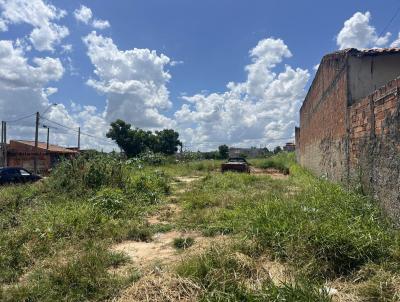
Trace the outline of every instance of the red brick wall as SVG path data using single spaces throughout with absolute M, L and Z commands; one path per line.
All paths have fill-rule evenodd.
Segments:
M 350 128 L 350 162 L 352 167 L 357 166 L 365 148 L 365 143 L 366 139 L 370 143 L 377 139 L 388 140 L 391 133 L 390 130 L 392 122 L 391 119 L 398 114 L 399 101 L 398 98 L 398 88 L 400 85 L 400 79 L 394 79 L 368 96 L 359 101 L 348 109 L 351 123 Z M 400 143 L 395 139 L 391 142 L 396 145 Z
M 297 157 L 300 164 L 320 176 L 325 176 L 330 179 L 349 183 L 353 180 L 362 184 L 363 188 L 380 202 L 384 208 L 400 226 L 400 97 L 399 93 L 400 78 L 391 81 L 368 96 L 358 100 L 352 100 L 348 88 L 349 67 L 346 54 L 333 54 L 325 57 L 322 61 L 319 69 L 300 111 L 300 131 L 296 131 Z
M 391 81 L 367 97 L 364 98 L 352 106 L 348 108 L 348 110 L 351 122 L 350 127 L 350 167 L 353 177 L 358 177 L 367 192 L 373 195 L 383 206 L 390 215 L 400 224 L 400 114 L 400 106 L 399 95 L 400 79 L 396 79 Z
M 317 175 L 324 175 L 335 180 L 342 180 L 346 173 L 345 166 L 346 162 L 345 157 L 346 147 L 344 142 L 346 133 L 347 90 L 346 58 L 342 55 L 333 54 L 325 57 L 321 63 L 317 74 L 307 95 L 300 112 L 300 134 L 298 158 L 301 164 L 309 169 Z

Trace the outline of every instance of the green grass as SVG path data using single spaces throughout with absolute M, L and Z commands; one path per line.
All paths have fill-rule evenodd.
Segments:
M 384 271 L 393 279 L 398 280 L 399 273 L 397 262 L 399 258 L 398 231 L 394 229 L 374 201 L 367 197 L 344 189 L 339 185 L 315 178 L 295 164 L 292 154 L 281 154 L 268 160 L 290 168 L 290 180 L 273 180 L 268 177 L 238 174 L 208 175 L 190 191 L 183 194 L 184 210 L 181 216 L 181 227 L 202 230 L 204 234 L 211 236 L 227 233 L 251 239 L 254 245 L 245 252 L 254 259 L 264 254 L 271 255 L 289 267 L 306 288 L 316 288 L 326 281 L 344 277 L 356 280 L 364 267 L 374 264 L 378 267 L 397 267 L 390 272 Z M 371 295 L 381 297 L 399 295 L 399 287 L 395 291 L 392 285 L 387 285 L 377 281 L 379 277 L 372 277 L 365 282 Z M 275 288 L 274 292 L 287 291 L 293 288 Z M 213 271 L 218 270 L 213 263 L 208 265 Z M 264 161 L 258 160 L 255 165 L 262 166 Z M 363 290 L 358 289 L 358 294 L 363 297 Z

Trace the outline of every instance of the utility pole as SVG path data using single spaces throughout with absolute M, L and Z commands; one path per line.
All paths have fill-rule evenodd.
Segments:
M 3 149 L 4 153 L 4 167 L 6 167 L 8 166 L 7 153 L 7 123 L 8 122 L 4 121 L 3 131 L 4 131 L 3 139 L 4 139 Z
M 78 129 L 78 152 L 80 149 L 80 132 L 81 134 L 80 130 L 80 126 Z
M 35 133 L 35 143 L 34 166 L 34 173 L 37 174 L 38 156 L 38 137 L 39 125 L 39 121 L 40 117 L 39 112 L 36 112 L 36 116 Z
M 1 140 L 0 144 L 1 150 L 1 155 L 2 165 L 4 168 L 4 144 L 3 146 L 4 138 L 4 121 L 2 121 L 1 124 Z
M 49 136 L 50 128 L 46 126 L 47 130 L 47 142 L 46 149 L 49 150 Z

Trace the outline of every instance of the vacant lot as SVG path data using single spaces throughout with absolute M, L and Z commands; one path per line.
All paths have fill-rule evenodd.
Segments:
M 252 174 L 218 173 L 219 161 L 200 161 L 181 163 L 168 163 L 168 159 L 151 162 L 140 160 L 126 161 L 103 155 L 77 159 L 60 165 L 50 178 L 39 184 L 0 188 L 0 296 L 2 301 L 296 301 L 398 301 L 400 297 L 400 259 L 399 234 L 370 199 L 354 191 L 347 191 L 337 185 L 315 178 L 295 164 L 291 155 L 283 153 L 273 158 L 254 160 Z

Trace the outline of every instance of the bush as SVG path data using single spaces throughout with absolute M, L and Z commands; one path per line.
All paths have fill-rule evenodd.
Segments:
M 96 196 L 91 199 L 91 201 L 96 209 L 98 209 L 103 213 L 110 216 L 115 217 L 119 216 L 125 207 L 127 202 L 124 194 L 120 189 L 104 188 L 97 193 Z
M 289 170 L 290 166 L 294 163 L 294 156 L 295 155 L 284 152 L 282 152 L 269 158 L 256 165 L 260 168 L 266 169 L 269 168 L 273 168 L 278 170 L 285 174 L 289 174 Z
M 177 249 L 186 249 L 193 245 L 194 243 L 194 239 L 191 237 L 181 237 L 179 238 L 175 238 L 173 242 L 174 247 Z
M 80 156 L 74 159 L 62 161 L 53 171 L 47 183 L 49 187 L 49 189 L 58 192 L 63 192 L 74 195 L 88 194 L 92 190 L 96 190 L 104 186 L 119 187 L 123 186 L 126 176 L 125 163 L 119 158 L 104 154 L 98 154 L 88 158 L 84 156 Z
M 170 187 L 168 183 L 168 179 L 164 172 L 158 171 L 154 171 L 150 172 L 146 171 L 139 171 L 138 173 L 132 174 L 125 184 L 125 191 L 128 197 L 129 198 L 144 201 L 142 202 L 153 204 L 158 203 L 163 195 L 170 193 Z

